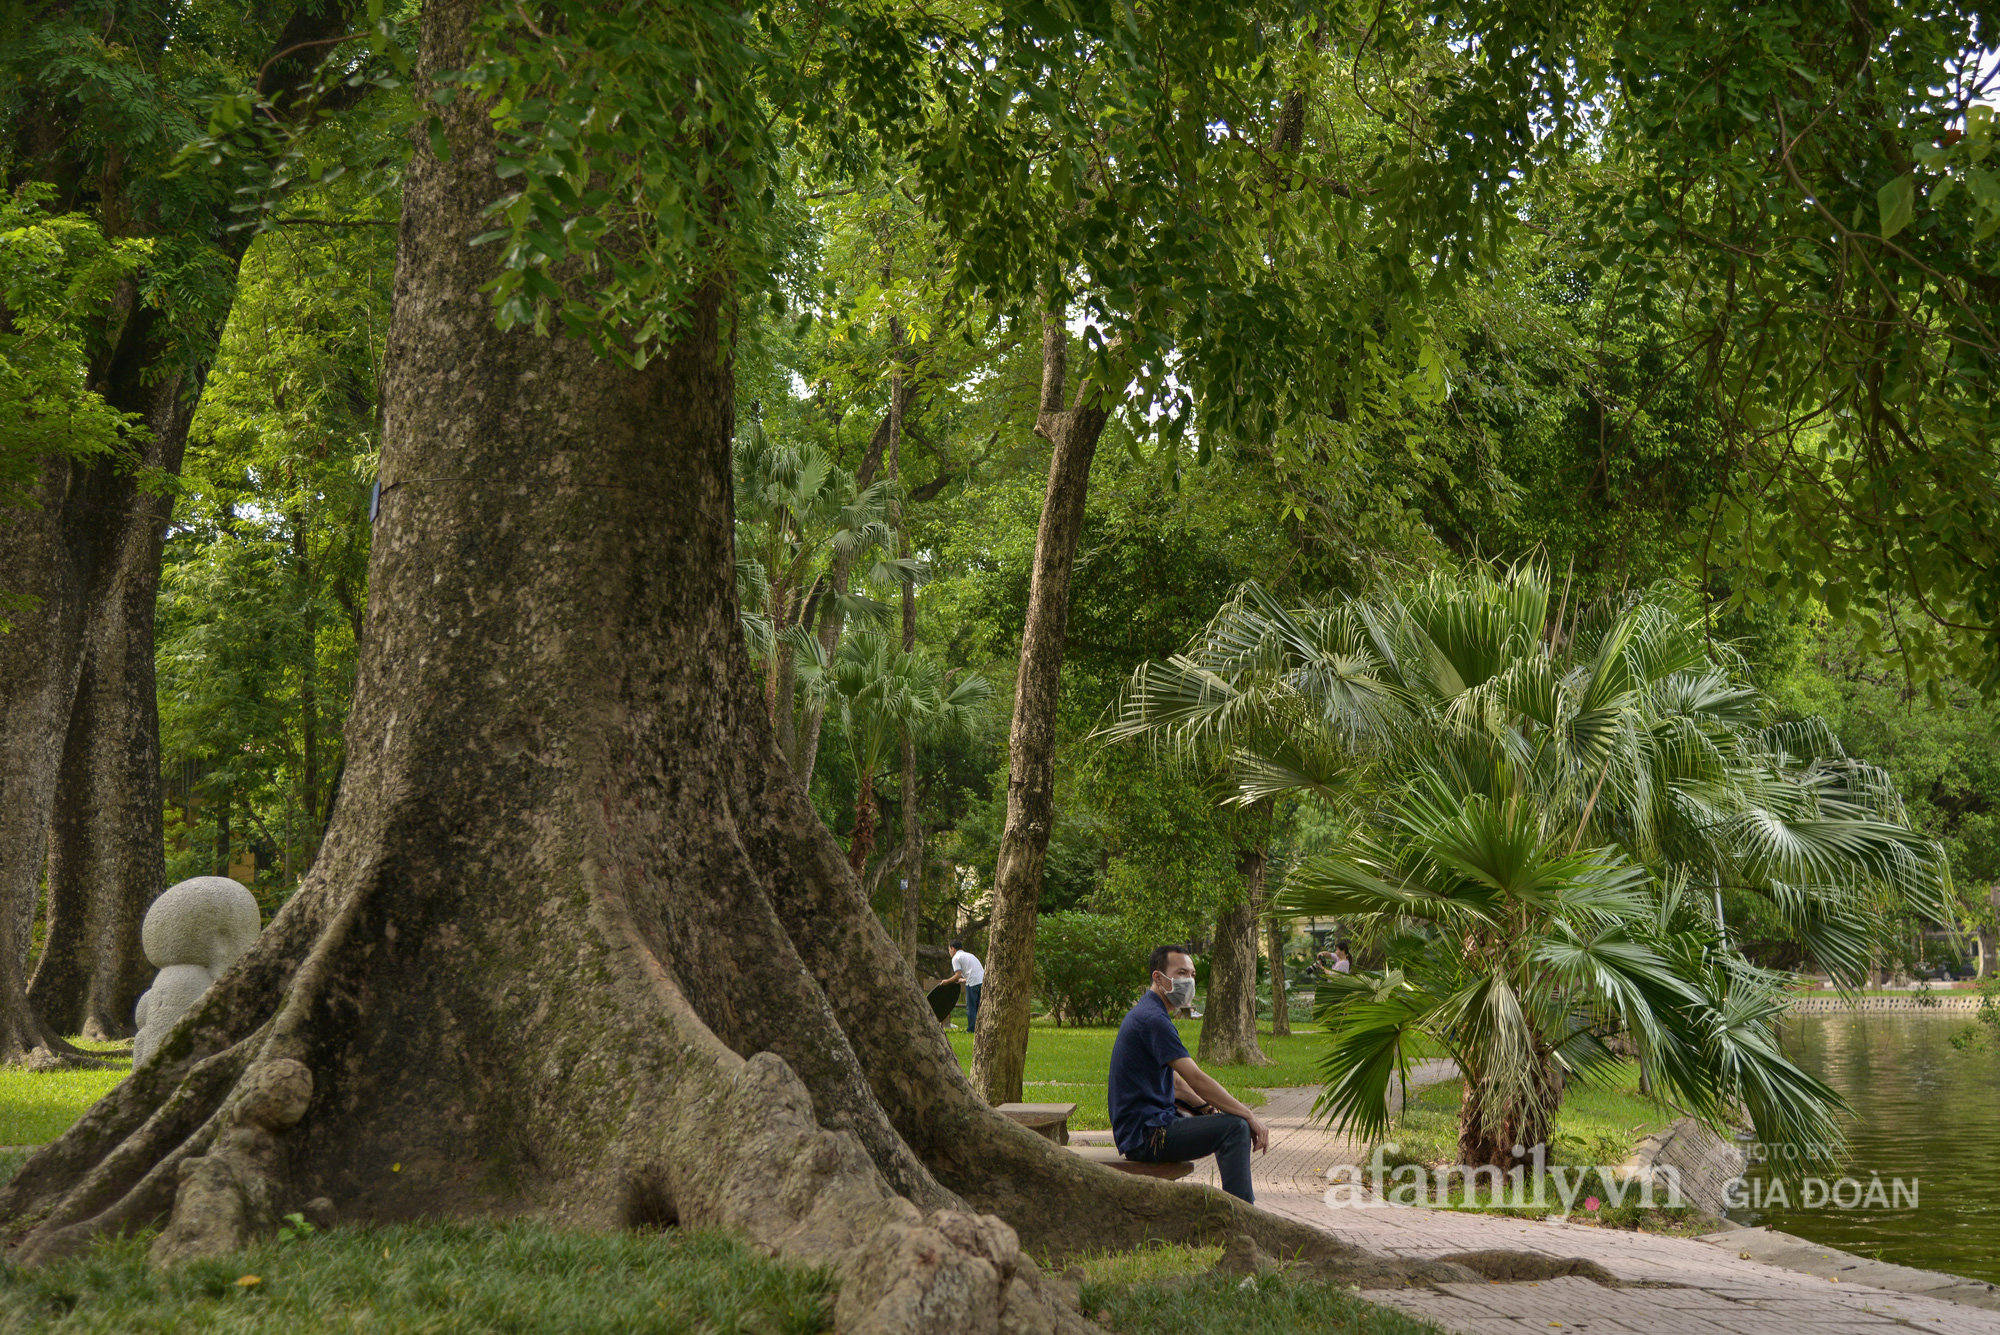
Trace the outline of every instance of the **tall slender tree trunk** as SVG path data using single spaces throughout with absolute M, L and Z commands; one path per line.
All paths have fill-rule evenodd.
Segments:
M 857 787 L 855 823 L 850 837 L 847 855 L 848 865 L 857 877 L 861 876 L 876 845 L 875 837 L 878 809 L 871 776 L 863 776 Z
M 317 665 L 318 599 L 313 576 L 307 517 L 303 512 L 293 515 L 293 553 L 301 612 L 302 655 L 300 688 L 301 826 L 294 840 L 298 849 L 297 873 L 302 875 L 317 855 L 318 839 L 317 815 L 320 808 L 321 776 Z
M 1288 987 L 1284 969 L 1284 951 L 1285 923 L 1280 919 L 1272 917 L 1265 920 L 1265 928 L 1267 933 L 1266 948 L 1270 963 L 1273 1000 L 1273 1016 L 1272 1033 L 1274 1037 L 1290 1036 Z
M 905 864 L 899 906 L 901 919 L 899 937 L 905 963 L 915 977 L 923 978 L 919 963 L 919 944 L 921 932 L 921 907 L 926 868 L 920 829 L 916 849 L 916 861 Z
M 1011 724 L 1007 814 L 996 864 L 988 957 L 972 1074 L 974 1084 L 992 1104 L 1020 1100 L 1031 1010 L 1034 933 L 1048 842 L 1053 822 L 1055 724 L 1073 565 L 1085 515 L 1090 467 L 1113 397 L 1087 377 L 1069 410 L 1064 408 L 1067 332 L 1061 310 L 1044 316 L 1042 397 L 1036 432 L 1052 444 L 1049 478 L 1039 525 Z
M 798 757 L 798 732 L 796 716 L 796 665 L 792 648 L 782 641 L 775 641 L 773 648 L 776 670 L 775 688 L 773 695 L 772 717 L 777 745 L 789 763 L 796 765 Z M 785 628 L 777 627 L 773 635 Z
M 923 838 L 918 800 L 915 740 L 909 726 L 902 727 L 900 740 L 902 836 L 901 885 L 899 904 L 902 944 L 905 961 L 914 976 L 917 972 L 917 940 L 922 878 Z M 891 371 L 890 431 L 888 476 L 900 486 L 900 450 L 904 414 L 909 402 L 903 390 L 905 371 L 901 355 L 904 341 L 900 322 L 891 317 L 892 344 L 897 356 Z M 906 580 L 901 584 L 901 649 L 904 654 L 914 653 L 916 646 L 916 606 L 913 582 Z M 912 548 L 902 496 L 898 495 L 893 504 L 899 556 L 910 556 Z
M 224 785 L 220 790 L 220 795 L 216 803 L 216 832 L 214 854 L 215 864 L 213 874 L 217 876 L 229 875 L 233 847 L 232 814 L 235 794 L 233 785 Z
M 1982 980 L 2000 974 L 2000 930 L 1996 930 L 1996 926 L 1985 926 L 1978 933 L 1981 948 L 1979 967 L 1979 976 Z M 1996 923 L 2000 923 L 2000 884 L 1989 887 L 1988 902 L 1993 911 Z
M 1239 850 L 1238 869 L 1244 883 L 1242 899 L 1219 914 L 1209 969 L 1209 988 L 1198 1052 L 1203 1063 L 1265 1065 L 1271 1063 L 1258 1044 L 1256 1013 L 1258 911 L 1261 901 L 1266 855 L 1262 844 Z
M 877 471 L 881 466 L 889 443 L 892 421 L 899 431 L 902 418 L 914 401 L 914 382 L 906 376 L 892 380 L 892 404 L 872 434 L 868 448 L 856 472 L 857 489 L 865 489 L 873 483 Z M 809 788 L 815 770 L 826 705 L 822 702 L 807 709 L 799 729 L 793 766 L 803 785 Z M 842 617 L 832 610 L 834 600 L 823 593 L 816 633 L 824 657 L 831 662 L 844 629 Z M 837 553 L 825 580 L 828 594 L 846 594 L 851 580 L 853 555 Z

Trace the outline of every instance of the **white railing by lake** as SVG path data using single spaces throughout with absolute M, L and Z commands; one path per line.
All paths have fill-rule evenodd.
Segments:
M 1844 998 L 1836 994 L 1797 997 L 1792 1001 L 1790 1009 L 1795 1014 L 1842 1013 L 1875 1011 L 1894 1012 L 1970 1012 L 1979 1009 L 1981 998 L 1977 993 L 1947 991 L 1890 996 L 1864 996 Z

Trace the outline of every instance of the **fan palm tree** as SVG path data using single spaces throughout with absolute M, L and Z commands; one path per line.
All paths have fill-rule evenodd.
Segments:
M 1765 897 L 1843 984 L 1861 983 L 1873 945 L 1870 907 L 1894 900 L 1942 916 L 1950 885 L 1941 850 L 1908 828 L 1886 774 L 1846 757 L 1824 724 L 1763 725 L 1768 708 L 1732 658 L 1709 647 L 1692 610 L 1670 590 L 1571 616 L 1538 567 L 1435 576 L 1399 593 L 1322 609 L 1286 610 L 1254 585 L 1239 592 L 1192 652 L 1134 674 L 1118 731 L 1213 747 L 1229 756 L 1239 802 L 1304 791 L 1335 804 L 1357 827 L 1349 849 L 1298 864 L 1277 904 L 1280 913 L 1346 916 L 1386 931 L 1408 929 L 1412 953 L 1393 970 L 1331 987 L 1323 1016 L 1334 1034 L 1321 1110 L 1366 1132 L 1380 1130 L 1386 1082 L 1415 1033 L 1429 1033 L 1457 1056 L 1468 1081 L 1460 1137 L 1469 1162 L 1483 1162 L 1544 1130 L 1567 1079 L 1597 1070 L 1614 1033 L 1629 1037 L 1653 1086 L 1710 1117 L 1739 1100 L 1769 1138 L 1829 1143 L 1831 1093 L 1786 1062 L 1770 1025 L 1783 1006 L 1778 981 L 1723 950 L 1720 902 L 1692 892 L 1727 885 Z
M 792 754 L 795 643 L 785 632 L 809 617 L 815 596 L 827 601 L 818 614 L 876 624 L 890 616 L 889 606 L 862 595 L 818 588 L 819 577 L 833 558 L 894 550 L 894 533 L 888 517 L 895 484 L 883 480 L 863 489 L 817 445 L 787 445 L 771 439 L 756 422 L 736 448 L 737 582 L 746 638 L 753 655 L 765 661 L 767 710 L 788 759 Z M 891 586 L 916 580 L 919 571 L 911 560 L 879 556 L 868 570 L 871 582 Z
M 849 863 L 860 876 L 873 849 L 877 815 L 875 777 L 897 753 L 905 732 L 920 740 L 966 728 L 993 697 L 990 682 L 975 673 L 952 680 L 936 661 L 920 651 L 904 652 L 890 636 L 871 630 L 845 637 L 829 664 L 816 639 L 795 625 L 787 634 L 799 662 L 799 677 L 808 705 L 824 702 L 833 707 L 844 732 L 857 783 L 855 823 L 849 846 Z
M 1460 1162 L 1512 1167 L 1516 1148 L 1544 1143 L 1567 1082 L 1596 1075 L 1615 1059 L 1607 1039 L 1620 1033 L 1632 1040 L 1658 1091 L 1700 1117 L 1719 1121 L 1741 1103 L 1767 1143 L 1835 1145 L 1837 1095 L 1787 1059 L 1774 1034 L 1788 980 L 1716 949 L 1713 929 L 1691 900 L 1614 846 L 1577 847 L 1569 823 L 1553 816 L 1518 768 L 1503 759 L 1477 775 L 1450 763 L 1399 776 L 1404 786 L 1338 854 L 1309 860 L 1295 872 L 1281 901 L 1285 909 L 1334 916 L 1401 932 L 1388 969 L 1322 983 L 1320 1012 L 1332 1037 L 1319 1111 L 1369 1136 L 1386 1130 L 1386 1089 L 1417 1034 L 1425 1035 L 1456 1061 L 1466 1083 L 1459 1128 Z

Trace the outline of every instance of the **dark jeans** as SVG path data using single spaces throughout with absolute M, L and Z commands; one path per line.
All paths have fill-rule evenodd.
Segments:
M 965 1001 L 967 1016 L 967 1032 L 975 1030 L 982 984 L 967 985 Z
M 1223 1190 L 1249 1203 L 1254 1201 L 1250 1175 L 1252 1136 L 1247 1120 L 1232 1114 L 1216 1113 L 1205 1116 L 1183 1117 L 1152 1133 L 1146 1145 L 1124 1157 L 1141 1162 L 1184 1162 L 1215 1154 Z

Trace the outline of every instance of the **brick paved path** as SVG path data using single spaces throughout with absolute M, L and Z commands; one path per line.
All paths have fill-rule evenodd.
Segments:
M 1455 1284 L 1432 1289 L 1367 1291 L 1363 1296 L 1467 1335 L 1546 1335 L 1555 1328 L 1605 1335 L 1882 1335 L 1901 1326 L 1952 1335 L 2000 1335 L 2000 1312 L 1829 1279 L 1739 1258 L 1734 1250 L 1704 1241 L 1500 1216 L 1399 1208 L 1332 1209 L 1324 1205 L 1325 1168 L 1362 1161 L 1356 1146 L 1309 1123 L 1313 1089 L 1269 1091 L 1260 1115 L 1272 1129 L 1272 1148 L 1252 1162 L 1258 1205 L 1375 1252 L 1412 1258 L 1503 1248 L 1588 1258 L 1622 1279 L 1679 1287 L 1613 1289 L 1573 1277 L 1530 1283 Z M 1215 1184 L 1212 1159 L 1187 1180 Z M 1438 1074 L 1426 1071 L 1412 1080 L 1420 1085 Z

